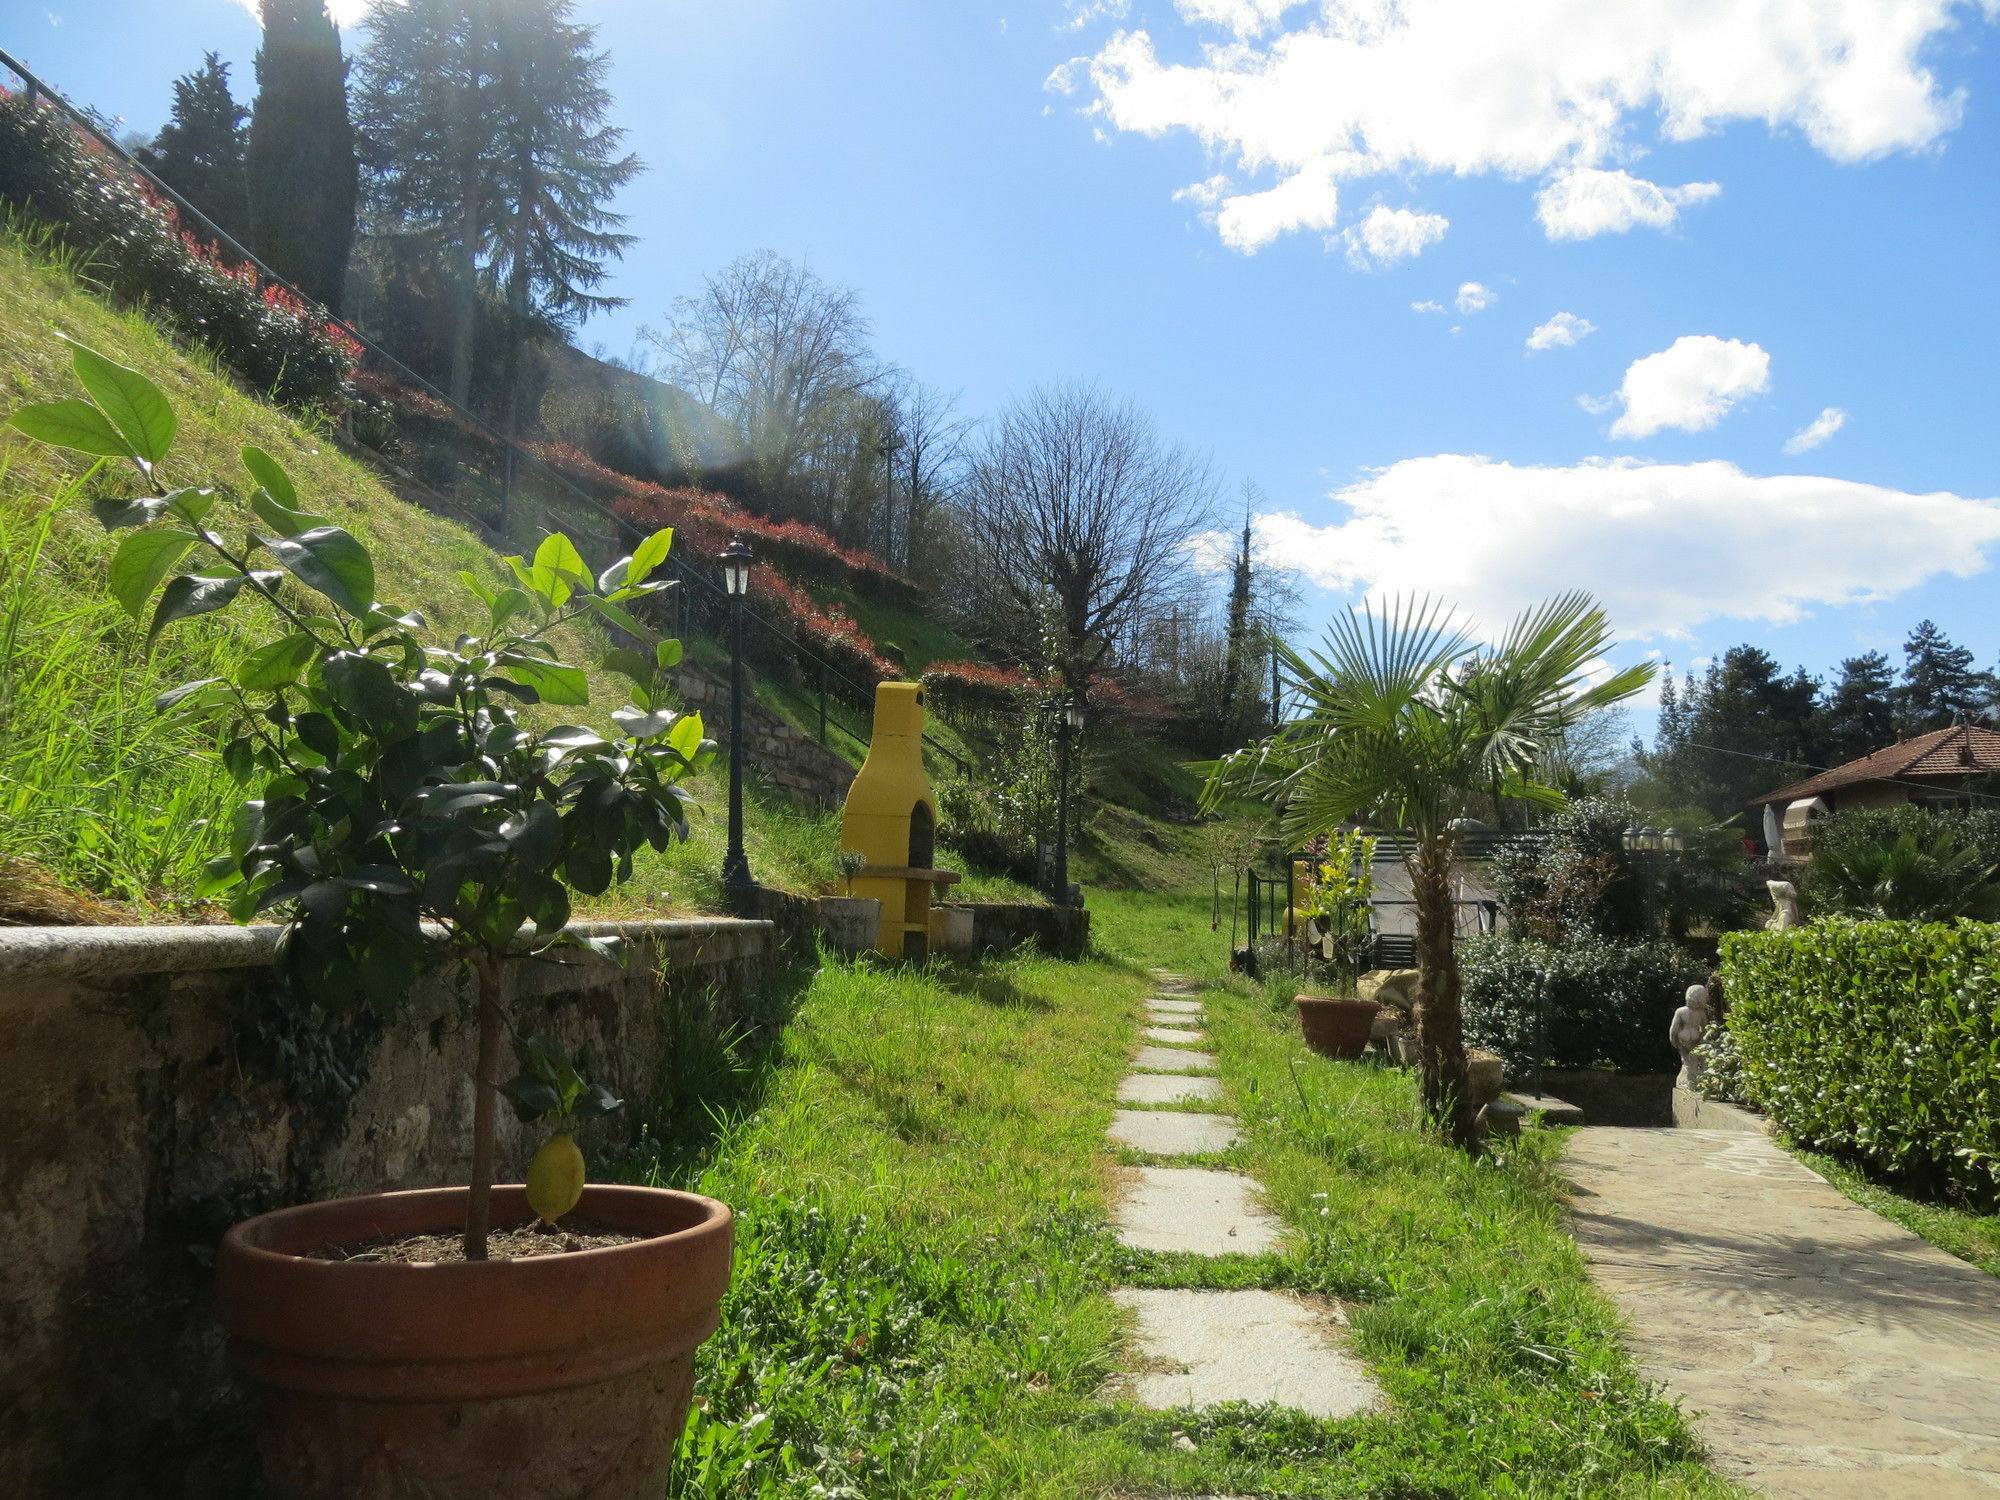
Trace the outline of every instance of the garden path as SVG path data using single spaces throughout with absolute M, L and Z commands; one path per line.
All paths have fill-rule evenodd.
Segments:
M 1814 1500 L 2000 1498 L 2000 1282 L 1855 1203 L 1762 1136 L 1718 1130 L 1603 1128 L 1580 1129 L 1570 1142 L 1567 1163 L 1575 1187 L 1573 1227 L 1599 1283 L 1630 1321 L 1629 1343 L 1644 1373 L 1684 1400 L 1719 1470 L 1768 1495 Z
M 1204 1048 L 1204 1009 L 1194 984 L 1182 976 L 1156 971 L 1160 992 L 1151 1002 L 1141 1045 L 1118 1095 L 1121 1104 L 1155 1107 L 1117 1110 L 1108 1135 L 1115 1144 L 1148 1156 L 1149 1164 L 1130 1169 L 1114 1216 L 1120 1242 L 1134 1249 L 1210 1256 L 1269 1253 L 1281 1243 L 1283 1224 L 1263 1205 L 1261 1189 L 1251 1176 L 1206 1165 L 1165 1164 L 1227 1151 L 1238 1139 L 1237 1121 L 1227 1115 L 1190 1111 L 1180 1106 L 1220 1098 L 1215 1056 Z M 1134 1316 L 1139 1367 L 1115 1385 L 1111 1393 L 1155 1409 L 1202 1408 L 1229 1401 L 1271 1403 L 1325 1418 L 1347 1417 L 1376 1405 L 1381 1393 L 1362 1366 L 1338 1346 L 1339 1316 L 1304 1300 L 1269 1291 L 1126 1288 L 1113 1294 Z

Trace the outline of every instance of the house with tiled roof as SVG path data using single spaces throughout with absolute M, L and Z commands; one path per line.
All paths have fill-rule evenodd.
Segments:
M 1750 807 L 1762 807 L 1765 842 L 1773 858 L 1802 859 L 1810 853 L 1812 824 L 1830 812 L 1916 803 L 1935 806 L 1969 806 L 1994 791 L 1988 780 L 2000 776 L 2000 733 L 1966 722 L 1952 727 L 1920 735 L 1752 799 Z

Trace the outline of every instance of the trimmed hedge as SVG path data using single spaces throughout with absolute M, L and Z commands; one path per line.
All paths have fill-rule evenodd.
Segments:
M 276 285 L 264 285 L 251 268 L 226 266 L 197 238 L 182 231 L 175 209 L 88 136 L 23 96 L 0 91 L 0 204 L 47 224 L 60 243 L 84 256 L 78 275 L 126 304 L 140 305 L 184 340 L 204 346 L 245 383 L 292 407 L 332 409 L 344 403 L 358 348 L 319 313 Z
M 1721 939 L 1728 1016 L 1752 1099 L 1799 1142 L 1857 1158 L 1878 1172 L 1985 1205 L 2000 1199 L 2000 925 L 1963 921 L 1946 924 L 1828 920 L 1783 933 L 1732 933 Z
M 1536 1011 L 1539 998 L 1546 1065 L 1568 1069 L 1607 1065 L 1626 1073 L 1669 1072 L 1679 1064 L 1666 1034 L 1687 986 L 1702 981 L 1702 970 L 1694 957 L 1666 941 L 1616 942 L 1596 939 L 1558 946 L 1537 941 L 1488 936 L 1464 940 L 1460 945 L 1466 1042 L 1500 1054 L 1517 1073 L 1536 1061 Z

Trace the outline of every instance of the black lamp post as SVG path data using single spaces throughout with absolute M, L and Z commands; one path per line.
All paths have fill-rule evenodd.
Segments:
M 1068 843 L 1071 741 L 1082 728 L 1086 717 L 1081 699 L 1073 698 L 1063 704 L 1057 726 L 1058 778 L 1057 834 L 1052 895 L 1057 905 L 1073 905 L 1073 895 L 1068 875 Z
M 753 881 L 744 848 L 743 783 L 744 743 L 744 673 L 742 643 L 742 612 L 748 591 L 753 553 L 737 536 L 719 556 L 729 607 L 731 668 L 730 687 L 730 734 L 727 847 L 721 876 L 726 903 L 739 917 L 751 914 Z

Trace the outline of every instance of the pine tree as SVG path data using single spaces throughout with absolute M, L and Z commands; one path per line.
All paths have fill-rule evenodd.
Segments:
M 245 171 L 246 124 L 250 112 L 233 98 L 229 83 L 229 66 L 212 50 L 198 69 L 175 80 L 171 117 L 141 158 L 194 207 L 230 235 L 240 240 L 246 236 L 248 193 Z M 185 227 L 200 233 L 199 226 L 191 223 Z
M 1821 711 L 1821 732 L 1827 764 L 1838 765 L 1887 747 L 1897 739 L 1897 698 L 1888 656 L 1880 652 L 1871 652 L 1840 662 L 1840 678 L 1823 700 Z
M 256 62 L 259 91 L 251 120 L 247 158 L 253 250 L 310 297 L 338 312 L 353 240 L 359 178 L 346 94 L 346 68 L 338 33 L 321 0 L 260 0 L 264 37 Z
M 594 291 L 631 237 L 616 231 L 622 219 L 605 205 L 641 168 L 636 158 L 621 151 L 623 132 L 604 123 L 612 100 L 604 85 L 609 58 L 593 49 L 595 28 L 574 23 L 572 0 L 410 0 L 377 11 L 360 69 L 356 103 L 368 169 L 367 202 L 373 231 L 418 236 L 446 263 L 451 291 L 450 391 L 461 402 L 471 395 L 477 298 L 482 289 L 502 299 L 510 320 L 507 390 L 521 336 L 538 322 L 565 324 L 619 301 Z
M 1898 716 L 1905 737 L 1948 727 L 1962 719 L 1980 717 L 1992 699 L 1994 684 L 1988 675 L 1973 669 L 1973 651 L 1955 644 L 1932 622 L 1924 619 L 1914 628 L 1902 647 L 1905 659 L 1901 682 L 1897 690 Z
M 1783 675 L 1774 659 L 1758 648 L 1743 644 L 1729 649 L 1699 677 L 1684 678 L 1677 697 L 1664 696 L 1654 750 L 1640 760 L 1663 804 L 1702 806 L 1717 817 L 1737 816 L 1751 797 L 1804 776 L 1817 761 L 1819 683 L 1802 669 Z

